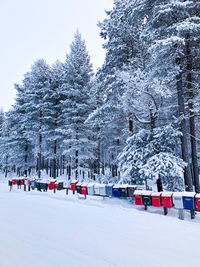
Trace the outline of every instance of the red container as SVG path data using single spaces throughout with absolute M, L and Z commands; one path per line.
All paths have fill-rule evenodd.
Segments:
M 142 191 L 137 190 L 136 189 L 134 193 L 135 203 L 137 205 L 143 205 L 142 195 Z
M 22 178 L 20 181 L 20 185 L 24 185 L 24 180 Z
M 172 208 L 173 206 L 173 199 L 172 197 L 173 193 L 171 192 L 164 192 L 164 194 L 163 192 L 161 196 L 162 198 L 162 204 L 164 208 Z
M 48 185 L 49 190 L 54 190 L 56 188 L 55 183 L 55 181 L 51 181 Z
M 196 194 L 195 199 L 196 197 L 197 210 L 200 211 L 200 194 Z
M 59 184 L 57 183 L 55 183 L 55 189 L 60 190 L 59 188 Z
M 162 206 L 162 202 L 161 193 L 157 192 L 153 192 L 151 195 L 152 199 L 152 206 L 157 207 L 161 207 Z
M 87 186 L 85 185 L 81 185 L 81 192 L 83 195 L 87 195 L 88 193 Z
M 17 183 L 17 179 L 12 179 L 12 185 L 18 184 Z
M 76 191 L 76 184 L 79 182 L 75 180 L 71 182 L 71 189 L 72 191 Z

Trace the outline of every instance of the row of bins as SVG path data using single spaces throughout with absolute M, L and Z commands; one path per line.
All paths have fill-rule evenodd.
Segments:
M 123 198 L 131 197 L 132 199 L 134 196 L 134 192 L 136 188 L 136 186 L 122 185 L 107 184 L 89 183 L 88 184 L 84 183 L 79 183 L 79 182 L 75 180 L 71 182 L 71 190 L 73 191 L 77 191 L 77 193 L 87 195 L 96 195 L 112 197 Z
M 116 185 L 112 184 L 84 183 L 80 183 L 75 180 L 71 182 L 70 186 L 67 181 L 58 181 L 55 179 L 48 181 L 42 180 L 38 181 L 34 179 L 26 179 L 22 178 L 18 179 L 17 178 L 9 181 L 9 186 L 16 185 L 20 186 L 25 185 L 29 186 L 33 189 L 37 188 L 36 189 L 44 191 L 51 190 L 61 190 L 71 187 L 71 191 L 77 191 L 77 193 L 85 195 L 96 195 L 113 197 L 122 198 L 134 197 L 136 205 L 144 205 L 145 207 L 149 206 L 169 208 L 183 209 L 196 210 L 194 209 L 200 210 L 200 194 L 196 194 L 195 192 L 155 192 L 144 190 L 136 190 L 136 186 L 132 185 Z
M 195 192 L 156 192 L 141 190 L 135 190 L 134 194 L 135 202 L 136 205 L 152 206 L 157 207 L 172 208 L 181 209 L 196 210 L 194 209 L 200 210 L 200 194 L 196 194 Z
M 61 190 L 69 188 L 69 183 L 66 181 L 57 181 L 56 179 L 48 180 L 39 180 L 32 178 L 33 179 L 21 178 L 15 178 L 13 179 L 8 181 L 8 185 L 11 186 L 15 185 L 19 186 L 23 185 L 29 187 L 33 190 L 36 189 L 41 191 L 54 190 Z

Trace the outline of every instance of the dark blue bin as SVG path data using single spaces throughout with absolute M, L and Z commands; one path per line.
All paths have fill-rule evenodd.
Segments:
M 194 210 L 195 210 L 195 193 L 191 192 L 185 192 L 183 195 L 183 205 L 185 209 Z
M 119 198 L 120 198 L 120 190 L 119 186 L 114 186 L 113 189 L 113 196 Z

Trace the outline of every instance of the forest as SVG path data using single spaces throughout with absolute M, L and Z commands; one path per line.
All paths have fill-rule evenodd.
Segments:
M 200 2 L 192 0 L 115 0 L 112 10 L 106 12 L 106 19 L 98 23 L 100 38 L 103 38 L 106 54 L 104 64 L 94 73 L 92 64 L 83 38 L 77 29 L 64 62 L 57 61 L 50 67 L 43 58 L 34 62 L 29 72 L 25 73 L 20 85 L 15 83 L 14 87 L 17 92 L 15 103 L 8 112 L 0 111 L 0 168 L 5 174 L 6 178 L 10 172 L 20 176 L 36 176 L 40 178 L 42 173 L 54 178 L 64 175 L 66 179 L 93 180 L 103 183 L 109 182 L 147 185 L 148 181 L 161 179 L 163 187 L 167 190 L 176 191 L 184 190 L 200 192 L 199 177 L 200 147 L 200 28 Z

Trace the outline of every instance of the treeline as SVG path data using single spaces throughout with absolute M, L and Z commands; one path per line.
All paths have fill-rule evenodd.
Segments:
M 179 0 L 175 2 L 171 0 L 159 1 L 116 0 L 112 10 L 107 12 L 107 18 L 98 24 L 100 31 L 100 36 L 105 39 L 106 58 L 102 67 L 94 74 L 85 43 L 79 32 L 76 33 L 65 62 L 57 62 L 51 67 L 42 59 L 35 62 L 32 67 L 30 72 L 26 73 L 21 84 L 15 86 L 17 93 L 16 102 L 12 109 L 5 114 L 1 113 L 0 123 L 1 127 L 0 147 L 1 167 L 7 177 L 8 172 L 15 172 L 19 175 L 27 175 L 36 172 L 40 178 L 41 170 L 46 170 L 47 174 L 54 177 L 65 174 L 68 178 L 91 179 L 103 181 L 139 183 L 143 183 L 150 179 L 161 179 L 164 187 L 170 190 L 187 190 L 192 191 L 194 185 L 196 191 L 200 192 L 199 183 L 198 152 L 199 117 L 200 31 L 200 3 L 196 1 L 185 1 Z

